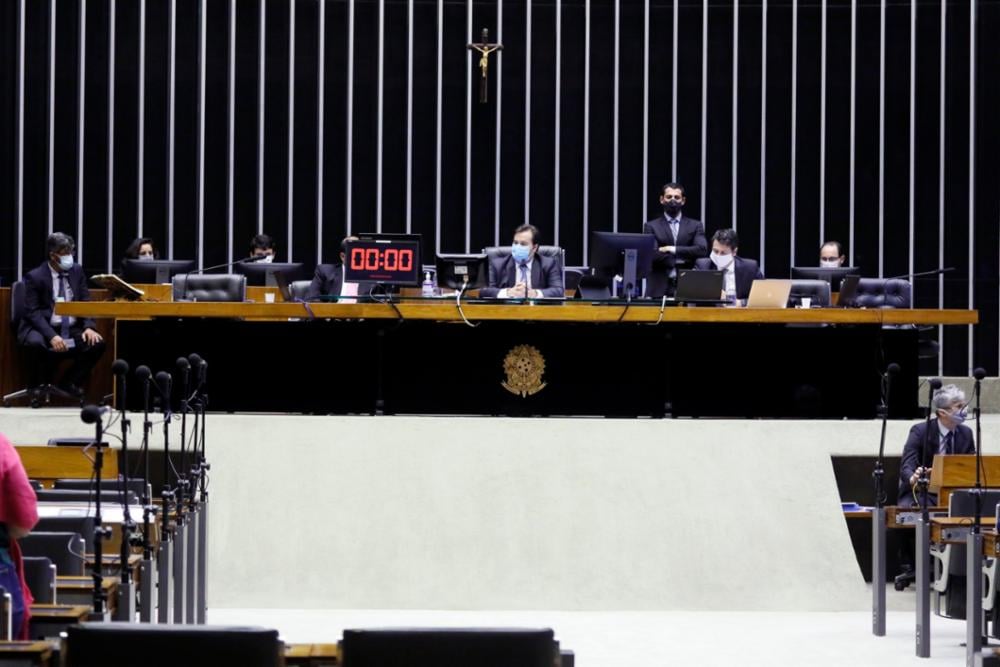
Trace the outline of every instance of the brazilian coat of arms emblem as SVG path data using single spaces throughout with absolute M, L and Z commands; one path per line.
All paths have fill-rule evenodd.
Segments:
M 541 380 L 545 369 L 545 361 L 543 356 L 537 348 L 529 345 L 517 345 L 510 350 L 504 360 L 503 364 L 506 380 L 500 383 L 508 391 L 523 398 L 537 393 L 543 389 L 547 384 Z

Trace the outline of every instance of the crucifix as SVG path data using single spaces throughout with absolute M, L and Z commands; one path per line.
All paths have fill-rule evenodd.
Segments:
M 480 43 L 471 43 L 467 44 L 467 49 L 478 51 L 481 55 L 479 62 L 479 67 L 481 72 L 480 81 L 480 91 L 479 100 L 480 104 L 486 104 L 488 99 L 487 88 L 487 81 L 489 61 L 488 57 L 490 53 L 503 49 L 503 45 L 499 43 L 489 43 L 488 36 L 488 29 L 483 28 Z

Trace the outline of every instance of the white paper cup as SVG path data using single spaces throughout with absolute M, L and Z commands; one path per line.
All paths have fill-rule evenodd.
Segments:
M 274 303 L 275 301 L 275 294 L 272 292 L 266 292 L 264 296 L 265 298 L 265 302 L 268 303 Z
M 800 297 L 800 301 L 801 307 L 807 309 L 811 307 L 811 297 Z M 273 296 L 272 294 L 268 296 Z

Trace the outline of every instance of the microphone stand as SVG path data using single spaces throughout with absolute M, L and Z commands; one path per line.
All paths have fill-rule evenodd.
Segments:
M 199 355 L 193 354 L 189 357 L 191 364 L 197 371 L 196 387 L 191 397 L 191 403 L 194 407 L 195 423 L 193 428 L 194 440 L 192 451 L 194 462 L 192 469 L 192 486 L 189 498 L 189 512 L 195 519 L 191 530 L 192 539 L 196 541 L 196 548 L 188 552 L 191 557 L 190 566 L 193 572 L 193 587 L 189 585 L 190 597 L 188 623 L 202 624 L 206 623 L 207 599 L 207 549 L 208 513 L 207 472 L 210 468 L 205 456 L 205 445 L 206 411 L 209 399 L 204 387 L 207 380 L 207 363 Z
M 872 514 L 872 584 L 873 600 L 872 631 L 875 636 L 884 636 L 886 632 L 886 533 L 884 479 L 884 452 L 891 384 L 893 376 L 901 370 L 897 363 L 890 363 L 883 376 L 882 399 L 878 412 L 882 422 L 879 448 L 872 475 L 874 482 L 875 504 Z
M 115 617 L 116 621 L 135 622 L 136 600 L 131 569 L 127 566 L 136 525 L 131 517 L 128 498 L 129 489 L 128 433 L 131 421 L 127 418 L 126 407 L 126 374 L 128 370 L 128 363 L 120 359 L 115 361 L 112 367 L 116 380 L 116 390 L 121 430 L 122 454 L 122 466 L 121 479 L 123 518 L 121 529 L 120 562 L 120 579 Z
M 141 366 L 136 369 L 136 377 L 143 383 L 143 413 L 144 411 L 142 445 L 143 467 L 143 491 L 142 495 L 143 515 L 142 546 L 142 559 L 140 567 L 140 576 L 141 580 L 139 622 L 150 623 L 153 619 L 153 610 L 154 590 L 156 583 L 152 553 L 152 532 L 151 517 L 155 518 L 157 509 L 151 496 L 149 461 L 149 436 L 152 429 L 152 423 L 149 417 L 151 371 L 145 366 Z
M 920 470 L 918 481 L 920 511 L 915 526 L 915 543 L 916 621 L 915 636 L 917 657 L 930 657 L 930 578 L 931 574 L 929 550 L 930 546 L 930 519 L 928 509 L 928 488 L 929 480 L 927 476 L 934 394 L 941 386 L 941 380 L 934 378 L 927 383 L 929 387 L 924 436 L 918 466 Z
M 982 464 L 981 444 L 980 405 L 981 381 L 987 376 L 984 368 L 976 367 L 973 372 L 974 379 L 976 432 L 975 454 L 976 462 L 976 481 L 973 493 L 974 503 L 974 515 L 970 532 L 967 536 L 966 595 L 966 665 L 974 665 L 985 641 L 983 636 L 984 624 L 982 603 L 983 581 L 982 570 L 983 552 L 982 517 L 982 503 L 983 489 L 980 476 Z
M 164 476 L 161 491 L 161 541 L 157 560 L 158 572 L 158 623 L 167 624 L 173 622 L 172 597 L 172 577 L 174 569 L 172 560 L 174 531 L 171 524 L 172 502 L 175 494 L 169 485 L 169 425 L 171 417 L 170 404 L 170 375 L 161 371 L 157 376 L 157 388 L 160 394 L 163 418 L 164 458 Z
M 104 450 L 102 446 L 103 432 L 103 423 L 100 409 L 90 404 L 81 411 L 81 418 L 84 423 L 95 423 L 95 453 L 94 464 L 95 488 L 94 543 L 94 562 L 92 570 L 93 588 L 93 611 L 89 620 L 100 621 L 106 620 L 105 594 L 103 590 L 103 541 L 110 536 L 110 529 L 103 527 L 101 509 L 101 473 L 103 465 Z

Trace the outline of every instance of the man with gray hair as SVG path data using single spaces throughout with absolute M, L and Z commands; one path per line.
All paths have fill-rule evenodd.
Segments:
M 919 504 L 919 492 L 916 485 L 921 472 L 926 468 L 926 474 L 930 476 L 930 466 L 935 455 L 975 454 L 974 436 L 970 428 L 963 423 L 967 416 L 967 403 L 965 393 L 957 385 L 950 384 L 937 389 L 932 398 L 931 407 L 934 417 L 929 422 L 923 421 L 911 427 L 903 452 L 900 466 L 898 506 L 911 506 Z M 928 493 L 928 505 L 936 504 L 937 496 Z
M 69 235 L 59 232 L 49 234 L 46 245 L 47 257 L 45 262 L 23 276 L 24 292 L 24 308 L 18 331 L 18 342 L 36 354 L 32 368 L 41 375 L 31 386 L 51 382 L 53 355 L 72 357 L 75 363 L 67 370 L 59 386 L 70 394 L 82 398 L 84 393 L 81 386 L 105 350 L 105 344 L 92 319 L 58 315 L 54 311 L 56 302 L 90 300 L 87 279 L 81 266 L 74 260 L 75 242 Z

